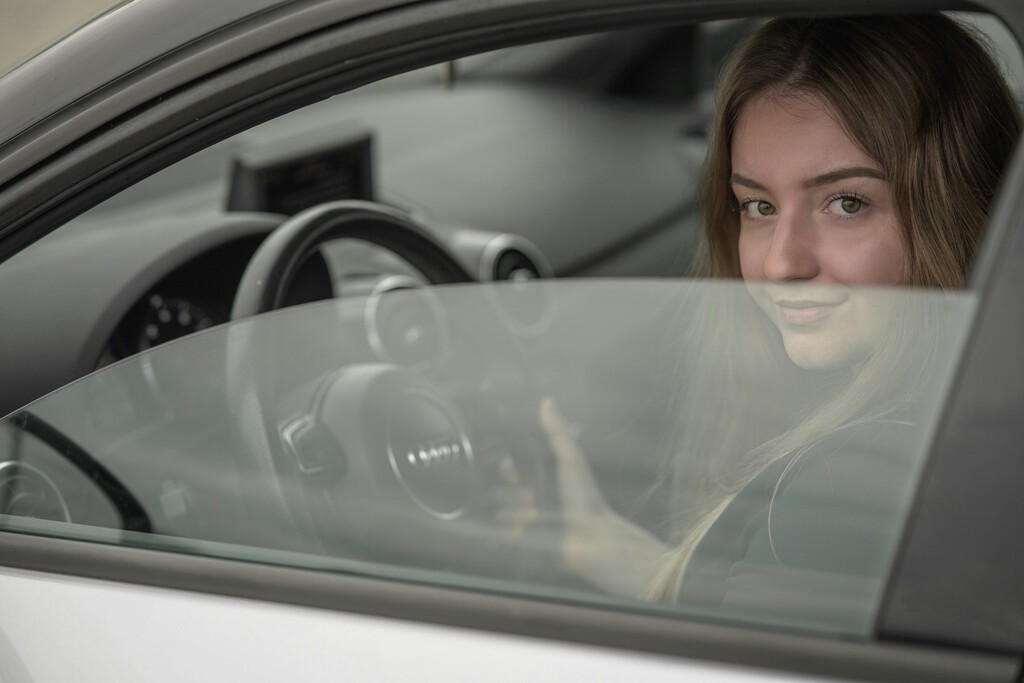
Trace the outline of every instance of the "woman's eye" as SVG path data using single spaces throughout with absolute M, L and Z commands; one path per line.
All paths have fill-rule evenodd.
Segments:
M 769 202 L 762 200 L 746 200 L 742 206 L 742 211 L 747 217 L 754 218 L 761 218 L 773 216 L 777 213 L 777 209 Z
M 856 214 L 863 210 L 865 203 L 861 198 L 853 196 L 840 196 L 831 201 L 829 207 L 832 212 L 840 216 L 851 216 Z

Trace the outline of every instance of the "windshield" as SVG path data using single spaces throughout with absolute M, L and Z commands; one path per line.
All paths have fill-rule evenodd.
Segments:
M 842 372 L 808 372 L 777 365 L 779 341 L 742 283 L 663 280 L 584 280 L 435 287 L 349 297 L 286 309 L 203 331 L 115 363 L 9 416 L 3 426 L 0 495 L 4 529 L 169 550 L 586 603 L 596 603 L 858 635 L 868 635 L 926 449 L 973 305 L 971 295 L 907 290 L 846 291 L 882 323 L 874 340 L 903 350 L 896 375 L 874 377 L 867 402 L 849 394 Z M 594 524 L 604 531 L 624 519 L 642 534 L 673 547 L 723 495 L 731 504 L 704 533 L 684 572 L 666 572 L 672 558 L 574 551 L 573 540 Z M 792 450 L 786 437 L 810 415 L 822 425 Z M 561 437 L 572 439 L 579 461 L 558 450 Z M 844 416 L 832 421 L 822 406 L 842 405 Z M 722 380 L 727 365 L 736 380 Z

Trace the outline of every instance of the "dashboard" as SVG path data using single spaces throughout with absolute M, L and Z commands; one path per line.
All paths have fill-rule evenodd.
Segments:
M 160 172 L 113 197 L 0 265 L 0 307 L 7 321 L 0 329 L 0 367 L 6 368 L 0 414 L 6 414 L 90 372 L 176 338 L 228 322 L 240 277 L 260 243 L 291 215 L 309 206 L 336 199 L 369 199 L 409 215 L 476 280 L 582 276 L 672 276 L 687 273 L 697 232 L 696 185 L 706 143 L 699 133 L 702 114 L 691 93 L 670 93 L 662 85 L 622 86 L 624 74 L 643 66 L 653 45 L 663 45 L 671 30 L 583 37 L 467 59 L 455 84 L 442 84 L 436 68 L 405 75 L 329 99 L 240 133 Z M 406 287 L 422 279 L 415 270 L 363 244 L 328 245 L 305 265 L 292 290 L 290 304 L 367 293 L 380 285 Z

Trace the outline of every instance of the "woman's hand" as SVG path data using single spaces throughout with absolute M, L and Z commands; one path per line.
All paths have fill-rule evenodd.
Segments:
M 655 537 L 615 512 L 604 499 L 582 452 L 572 436 L 568 426 L 558 412 L 552 399 L 546 397 L 540 405 L 540 422 L 549 439 L 557 463 L 557 481 L 564 518 L 564 536 L 562 542 L 562 557 L 567 568 L 596 586 L 612 594 L 629 597 L 642 597 L 670 549 Z

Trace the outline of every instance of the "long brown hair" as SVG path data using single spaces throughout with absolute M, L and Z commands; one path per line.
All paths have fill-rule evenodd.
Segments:
M 743 106 L 758 97 L 814 97 L 823 102 L 853 142 L 885 169 L 907 256 L 904 279 L 907 285 L 956 289 L 964 285 L 995 191 L 1020 129 L 1020 118 L 1012 96 L 991 56 L 970 30 L 941 14 L 811 19 L 775 19 L 755 30 L 734 52 L 720 74 L 702 191 L 706 230 L 700 274 L 717 278 L 739 278 L 739 220 L 730 184 L 732 137 Z M 936 341 L 942 330 L 941 310 L 907 311 L 914 321 L 895 330 L 879 352 L 858 367 L 842 371 L 823 384 L 787 362 L 776 333 L 743 293 L 734 289 L 715 299 L 699 332 L 702 357 L 693 386 L 717 386 L 724 396 L 736 396 L 729 410 L 708 421 L 706 408 L 688 400 L 680 415 L 681 436 L 675 448 L 675 538 L 677 546 L 650 587 L 650 598 L 675 599 L 694 549 L 734 495 L 770 463 L 802 449 L 844 426 L 859 421 L 892 419 L 907 407 L 929 354 L 919 343 Z M 777 391 L 779 405 L 799 405 L 809 387 L 829 387 L 807 397 L 798 415 L 765 414 L 763 395 L 746 390 L 752 379 Z M 764 440 L 765 431 L 750 422 L 782 426 L 782 432 Z M 913 346 L 914 363 L 905 362 Z

